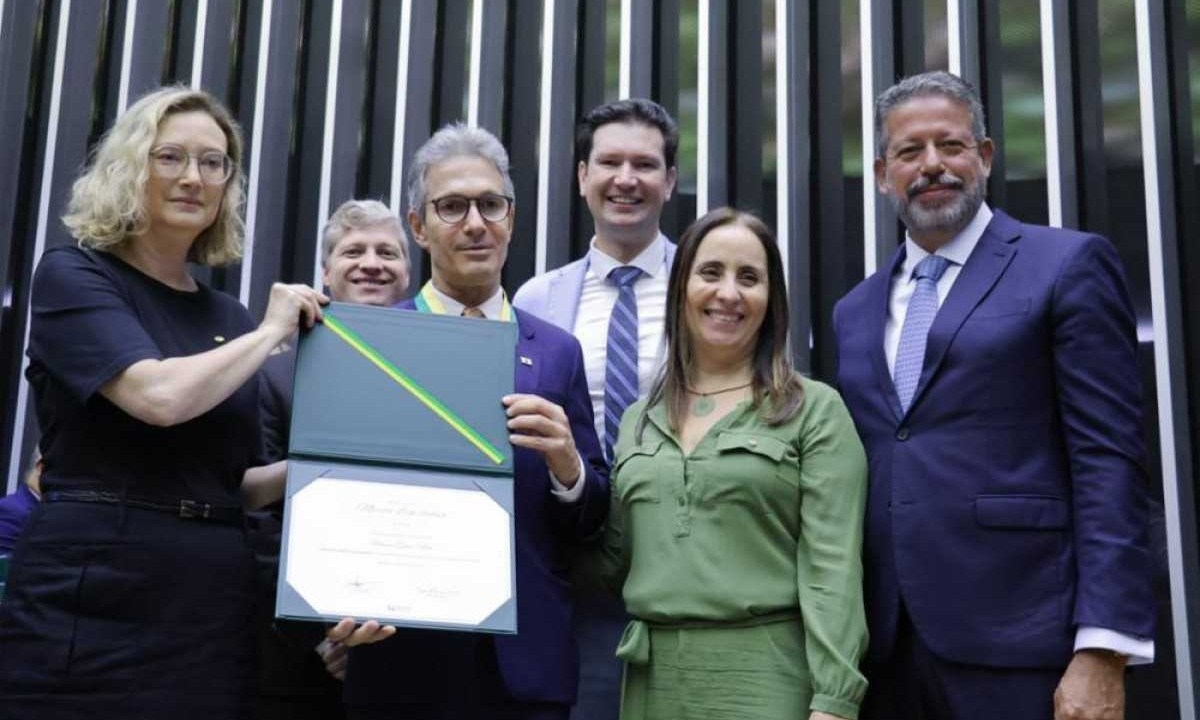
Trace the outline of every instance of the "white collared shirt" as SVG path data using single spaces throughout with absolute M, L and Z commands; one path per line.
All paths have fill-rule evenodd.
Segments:
M 619 295 L 618 287 L 607 280 L 609 273 L 623 263 L 597 249 L 594 237 L 588 255 L 588 268 L 583 280 L 574 326 L 574 334 L 582 348 L 590 398 L 592 402 L 598 439 L 604 439 L 604 390 L 606 369 L 608 324 Z M 665 357 L 664 327 L 667 286 L 669 275 L 666 260 L 667 238 L 660 232 L 653 242 L 628 264 L 640 268 L 644 274 L 633 285 L 638 311 L 638 358 L 639 396 L 646 396 Z
M 482 312 L 487 319 L 496 320 L 500 319 L 505 297 L 503 289 L 499 288 L 488 300 L 476 307 Z M 434 283 L 429 283 L 429 288 L 442 303 L 446 311 L 446 314 L 460 316 L 467 306 L 439 290 Z

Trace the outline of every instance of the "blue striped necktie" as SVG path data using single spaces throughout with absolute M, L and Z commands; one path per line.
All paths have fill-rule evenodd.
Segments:
M 917 283 L 909 302 L 898 346 L 893 375 L 895 387 L 903 410 L 907 412 L 910 406 L 922 372 L 928 333 L 938 310 L 937 282 L 951 263 L 945 258 L 935 255 L 929 255 L 918 263 L 913 273 Z
M 635 266 L 618 266 L 609 273 L 607 280 L 618 288 L 618 297 L 609 320 L 607 335 L 604 395 L 605 428 L 604 441 L 606 456 L 611 461 L 621 419 L 627 407 L 637 400 L 639 392 L 638 357 L 638 314 L 636 298 L 633 285 L 644 272 Z

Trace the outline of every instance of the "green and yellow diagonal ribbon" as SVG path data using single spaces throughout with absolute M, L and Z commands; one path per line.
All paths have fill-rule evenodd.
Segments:
M 498 465 L 504 462 L 505 456 L 476 430 L 428 391 L 416 382 L 334 316 L 327 312 L 323 314 L 324 325 L 331 331 L 403 388 L 461 435 L 494 463 Z

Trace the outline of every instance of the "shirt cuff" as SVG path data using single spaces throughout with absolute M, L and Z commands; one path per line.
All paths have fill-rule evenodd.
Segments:
M 1127 634 L 1110 629 L 1087 625 L 1080 625 L 1076 632 L 1074 650 L 1091 649 L 1104 649 L 1127 655 L 1129 666 L 1150 664 L 1154 661 L 1155 647 L 1153 639 L 1144 638 Z
M 815 694 L 810 704 L 810 711 L 819 711 L 850 720 L 856 720 L 859 715 L 859 702 L 829 695 Z
M 577 452 L 577 457 L 579 460 L 579 478 L 572 488 L 566 488 L 556 477 L 553 472 L 548 471 L 551 484 L 551 492 L 558 501 L 564 503 L 573 503 L 579 500 L 582 494 L 586 478 L 585 467 L 581 456 Z

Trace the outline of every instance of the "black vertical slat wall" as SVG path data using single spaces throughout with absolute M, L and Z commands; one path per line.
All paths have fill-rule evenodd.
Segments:
M 697 170 L 697 184 L 682 183 L 663 214 L 663 231 L 676 238 L 697 211 L 729 202 L 764 214 L 786 245 L 796 359 L 812 375 L 828 380 L 835 366 L 828 320 L 834 304 L 863 274 L 884 264 L 902 237 L 894 212 L 874 194 L 870 146 L 864 153 L 861 180 L 843 174 L 843 151 L 863 130 L 842 126 L 842 106 L 862 91 L 845 80 L 852 66 L 874 94 L 905 74 L 928 69 L 926 49 L 942 43 L 984 90 L 994 137 L 1002 134 L 1005 68 L 1000 41 L 1012 0 L 947 0 L 945 13 L 934 0 L 168 0 L 0 0 L 0 415 L 0 458 L 6 490 L 14 488 L 38 434 L 22 377 L 31 277 L 44 249 L 71 242 L 60 221 L 73 179 L 114 116 L 148 89 L 164 83 L 199 84 L 225 101 L 240 121 L 245 139 L 247 249 L 241 264 L 196 274 L 261 315 L 272 281 L 313 282 L 319 278 L 318 231 L 325 216 L 347 197 L 379 197 L 403 215 L 408 211 L 403 178 L 413 151 L 445 122 L 470 121 L 495 131 L 509 149 L 519 211 L 504 284 L 511 292 L 530 276 L 582 255 L 591 236 L 591 222 L 575 181 L 573 130 L 580 113 L 619 94 L 616 84 L 698 120 L 697 156 L 679 159 Z M 1180 717 L 1196 708 L 1195 619 L 1179 609 L 1197 585 L 1196 496 L 1192 484 L 1200 468 L 1193 430 L 1200 425 L 1200 305 L 1192 295 L 1200 284 L 1200 216 L 1192 102 L 1196 33 L 1193 0 L 1131 0 L 1153 52 L 1140 55 L 1154 81 L 1152 126 L 1157 176 L 1127 202 L 1152 208 L 1150 193 L 1167 205 L 1146 212 L 1147 239 L 1121 242 L 1122 254 L 1141 279 L 1150 274 L 1157 324 L 1143 343 L 1151 438 L 1172 566 L 1159 663 L 1134 675 L 1130 717 Z M 1111 2 L 1042 0 L 1043 28 L 1056 72 L 1044 78 L 1056 97 L 1054 176 L 1046 179 L 1053 221 L 1104 233 L 1131 220 L 1113 215 L 1113 163 L 1106 156 L 1101 29 Z M 1002 146 L 990 190 L 999 206 L 1011 192 Z M 937 37 L 926 18 L 954 17 L 955 38 Z M 424 256 L 413 251 L 414 286 L 429 276 Z M 842 38 L 861 31 L 857 56 L 846 53 Z M 763 132 L 768 117 L 777 117 L 773 146 Z M 763 92 L 774 72 L 776 99 Z M 706 17 L 704 30 L 684 25 Z

